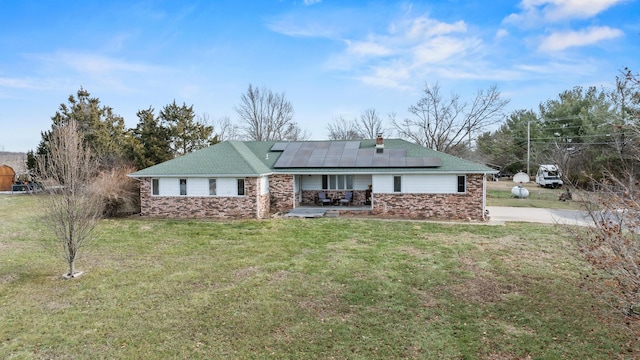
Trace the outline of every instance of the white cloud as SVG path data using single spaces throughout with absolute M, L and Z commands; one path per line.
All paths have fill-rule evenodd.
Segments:
M 132 72 L 147 72 L 151 71 L 152 67 L 141 63 L 129 62 L 95 54 L 85 53 L 61 52 L 53 55 L 51 60 L 59 62 L 72 68 L 79 72 L 94 74 L 103 74 L 117 71 Z
M 567 31 L 554 33 L 544 38 L 539 47 L 539 51 L 560 51 L 572 47 L 581 47 L 595 44 L 602 41 L 616 38 L 622 36 L 623 32 L 618 29 L 603 26 L 601 27 L 591 27 L 583 30 L 575 31 Z
M 413 19 L 407 19 L 397 24 L 392 24 L 390 28 L 390 33 L 397 33 L 401 36 L 411 39 L 416 39 L 459 32 L 463 33 L 467 31 L 467 24 L 463 21 L 458 21 L 454 23 L 445 23 L 424 16 Z
M 322 0 L 304 0 L 304 5 L 308 6 L 318 3 L 322 2 Z
M 270 21 L 267 25 L 269 29 L 275 32 L 294 37 L 311 37 L 335 39 L 339 37 L 340 30 L 336 27 L 332 26 L 329 24 L 314 20 L 302 21 L 298 21 L 290 16 L 284 17 Z
M 4 88 L 25 89 L 34 89 L 39 88 L 34 81 L 26 79 L 0 77 L 0 88 Z
M 545 17 L 552 21 L 559 21 L 565 19 L 571 19 L 575 18 L 580 19 L 587 19 L 595 16 L 613 6 L 624 1 L 622 0 L 590 0 L 586 2 L 583 0 L 552 0 L 550 6 L 545 7 Z
M 494 38 L 497 39 L 502 39 L 507 37 L 510 35 L 508 30 L 502 28 L 498 30 L 497 30 L 495 35 Z
M 401 89 L 428 73 L 436 72 L 439 66 L 449 66 L 451 62 L 456 62 L 481 46 L 481 40 L 475 36 L 467 34 L 467 23 L 460 21 L 447 23 L 425 16 L 410 17 L 406 16 L 389 24 L 386 31 L 368 34 L 365 40 L 353 39 L 345 40 L 347 46 L 343 53 L 332 56 L 327 65 L 331 68 L 359 73 L 358 78 L 365 83 L 374 86 L 397 88 Z
M 347 51 L 348 53 L 360 56 L 385 56 L 391 54 L 392 50 L 388 48 L 383 45 L 368 41 L 361 42 L 355 41 L 356 42 L 347 40 Z
M 411 78 L 412 74 L 409 68 L 405 66 L 395 66 L 373 66 L 370 74 L 364 75 L 359 77 L 359 80 L 365 84 L 377 87 L 392 88 L 403 90 L 407 89 L 407 85 L 403 85 L 405 81 Z
M 587 1 L 583 0 L 522 0 L 519 6 L 522 8 L 522 12 L 510 14 L 504 19 L 504 23 L 507 23 L 532 27 L 539 26 L 540 23 L 554 23 L 574 19 L 587 19 L 592 18 L 612 7 L 628 0 L 591 0 Z
M 122 92 L 133 92 L 138 84 L 136 80 L 150 76 L 155 79 L 176 72 L 170 68 L 138 62 L 128 61 L 107 56 L 97 53 L 63 50 L 52 53 L 27 54 L 25 58 L 34 63 L 33 67 L 35 72 L 41 74 L 47 74 L 47 76 L 37 80 L 45 84 L 53 82 L 58 84 L 52 88 L 62 88 L 61 82 L 65 82 L 74 86 L 80 85 L 97 87 L 99 85 L 107 89 L 116 89 Z
M 413 66 L 419 66 L 427 64 L 443 64 L 447 63 L 456 57 L 461 57 L 467 52 L 472 50 L 480 45 L 480 40 L 471 38 L 458 38 L 447 36 L 441 36 L 432 39 L 428 42 L 418 45 L 413 48 L 414 62 Z

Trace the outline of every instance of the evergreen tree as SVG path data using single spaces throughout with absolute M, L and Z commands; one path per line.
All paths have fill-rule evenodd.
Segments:
M 193 106 L 187 107 L 185 103 L 179 107 L 174 99 L 172 104 L 166 105 L 161 111 L 159 117 L 163 126 L 169 129 L 170 141 L 170 147 L 174 155 L 183 155 L 208 146 L 217 143 L 217 137 L 213 136 L 213 126 L 196 121 Z
M 535 141 L 536 148 L 541 149 L 539 161 L 543 163 L 554 163 L 560 166 L 567 180 L 576 184 L 583 184 L 591 178 L 599 176 L 605 166 L 610 166 L 615 159 L 611 157 L 612 153 L 612 135 L 615 135 L 615 116 L 609 92 L 592 87 L 585 90 L 579 86 L 559 94 L 558 98 L 549 100 L 540 104 L 540 113 L 543 136 Z
M 127 145 L 130 140 L 130 134 L 125 127 L 124 119 L 120 116 L 115 114 L 110 107 L 101 106 L 99 98 L 92 98 L 87 90 L 80 88 L 75 95 L 69 95 L 68 104 L 61 104 L 57 112 L 52 118 L 52 129 L 40 133 L 42 138 L 36 151 L 39 156 L 48 154 L 51 133 L 53 129 L 68 124 L 72 119 L 77 122 L 78 130 L 83 135 L 83 141 L 87 144 L 102 166 L 110 166 L 128 160 L 126 152 Z
M 132 131 L 135 141 L 131 149 L 132 157 L 137 168 L 142 169 L 168 160 L 174 157 L 170 145 L 170 130 L 162 125 L 159 118 L 155 116 L 153 107 L 143 110 L 139 110 L 137 114 L 139 121 L 136 127 Z

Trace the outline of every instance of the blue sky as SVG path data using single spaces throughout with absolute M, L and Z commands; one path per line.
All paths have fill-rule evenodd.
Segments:
M 469 99 L 476 91 L 496 84 L 504 97 L 511 101 L 507 110 L 536 109 L 539 103 L 575 86 L 611 86 L 625 66 L 640 72 L 640 5 L 637 0 L 535 0 L 505 1 L 457 0 L 404 2 L 392 1 L 282 0 L 231 1 L 22 1 L 0 0 L 0 151 L 23 151 L 36 148 L 42 131 L 48 129 L 59 105 L 82 86 L 125 119 L 128 127 L 136 126 L 136 111 L 153 106 L 157 111 L 174 100 L 193 106 L 198 115 L 207 114 L 211 120 L 226 116 L 236 120 L 234 108 L 250 84 L 285 93 L 295 109 L 295 121 L 316 140 L 327 137 L 327 125 L 341 115 L 352 119 L 368 108 L 375 108 L 380 114 L 395 113 L 401 119 L 410 105 L 417 103 L 425 84 L 439 84 L 443 93 L 453 92 Z

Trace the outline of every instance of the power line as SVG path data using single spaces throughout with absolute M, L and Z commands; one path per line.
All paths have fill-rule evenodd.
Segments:
M 564 138 L 574 139 L 589 138 L 604 138 L 602 137 L 608 138 L 615 137 L 615 135 L 606 134 L 598 135 L 594 134 L 592 135 L 578 135 L 558 136 L 546 137 L 530 138 L 530 140 L 560 140 Z M 519 137 L 513 137 L 514 140 L 519 140 L 524 142 L 525 138 Z
M 547 142 L 543 141 L 537 141 L 531 143 L 538 144 L 550 144 L 571 146 L 572 145 L 618 145 L 621 143 L 615 142 L 555 142 L 551 141 Z

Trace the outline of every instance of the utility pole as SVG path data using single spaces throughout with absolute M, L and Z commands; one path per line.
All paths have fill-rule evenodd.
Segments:
M 530 122 L 532 121 L 527 121 L 527 175 L 531 176 L 530 171 Z

